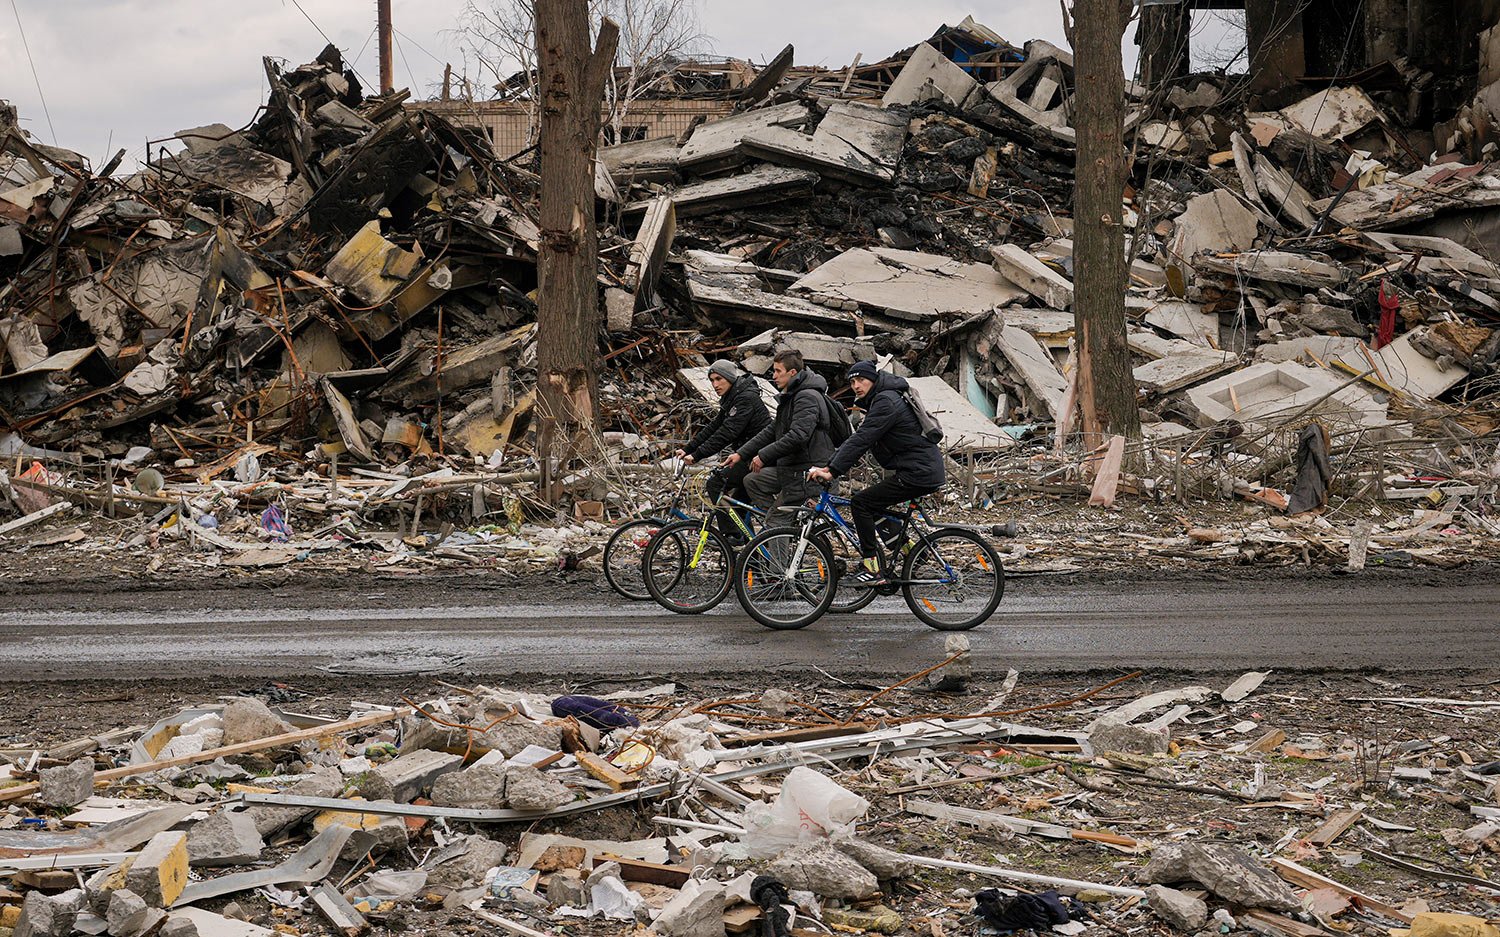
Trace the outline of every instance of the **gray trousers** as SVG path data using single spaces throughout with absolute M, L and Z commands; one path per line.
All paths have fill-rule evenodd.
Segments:
M 787 526 L 795 523 L 794 510 L 809 499 L 816 499 L 820 494 L 819 485 L 804 478 L 808 466 L 769 466 L 745 476 L 744 486 L 751 502 L 757 507 L 769 511 L 763 526 Z

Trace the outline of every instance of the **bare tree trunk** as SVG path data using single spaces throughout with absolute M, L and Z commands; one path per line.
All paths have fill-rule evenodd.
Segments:
M 1136 33 L 1136 43 L 1140 49 L 1139 70 L 1140 82 L 1153 90 L 1163 83 L 1183 77 L 1189 70 L 1190 12 L 1182 4 L 1142 6 Z
M 588 0 L 550 0 L 536 5 L 536 31 L 541 107 L 541 190 L 538 307 L 538 359 L 539 447 L 544 458 L 550 457 L 556 436 L 576 444 L 592 428 L 596 417 L 597 376 L 595 368 L 599 327 L 594 165 L 605 80 L 614 58 L 619 27 L 607 18 L 601 25 L 596 48 L 590 53 Z
M 1075 201 L 1075 329 L 1077 340 L 1078 396 L 1086 445 L 1099 445 L 1108 434 L 1139 439 L 1140 425 L 1125 324 L 1125 293 L 1128 269 L 1125 259 L 1122 199 L 1127 170 L 1123 143 L 1124 83 L 1121 44 L 1128 15 L 1128 0 L 1074 0 L 1071 38 L 1075 53 L 1077 155 Z

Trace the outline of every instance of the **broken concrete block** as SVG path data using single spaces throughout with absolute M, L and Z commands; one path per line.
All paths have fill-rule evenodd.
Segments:
M 690 879 L 662 909 L 655 919 L 652 929 L 666 937 L 724 937 L 725 931 L 724 913 L 725 903 L 725 889 L 721 883 Z
M 1201 271 L 1211 271 L 1248 279 L 1284 283 L 1315 289 L 1324 286 L 1334 287 L 1343 283 L 1348 273 L 1324 255 L 1311 255 L 1280 251 L 1259 250 L 1246 252 L 1229 257 L 1199 256 L 1192 266 Z
M 1057 367 L 1049 352 L 1029 333 L 1008 324 L 1001 329 L 995 345 L 1006 358 L 1044 411 L 1040 416 L 1060 419 L 1067 393 L 1068 383 Z
M 1276 911 L 1297 911 L 1300 907 L 1299 900 L 1286 883 L 1240 848 L 1223 844 L 1194 844 L 1172 843 L 1156 847 L 1148 864 L 1136 878 L 1142 884 L 1168 884 L 1187 881 L 1197 882 L 1219 897 L 1236 904 L 1251 908 L 1264 908 Z
M 949 313 L 980 313 L 1021 300 L 1028 294 L 993 268 L 984 264 L 966 263 L 938 255 L 885 248 L 856 248 L 844 252 L 804 275 L 789 288 L 791 292 L 838 296 L 899 319 L 925 321 Z
M 38 798 L 44 804 L 55 807 L 73 807 L 92 796 L 94 781 L 94 763 L 91 757 L 83 756 L 63 766 L 42 769 L 39 773 L 40 780 Z
M 260 805 L 250 807 L 245 812 L 253 818 L 257 831 L 264 839 L 315 813 L 315 808 Z M 288 788 L 285 793 L 313 797 L 335 797 L 343 786 L 343 777 L 337 768 L 323 768 Z
M 266 704 L 257 699 L 246 697 L 231 701 L 222 712 L 223 732 L 223 745 L 229 746 L 294 731 L 292 727 L 269 710 Z
M 781 881 L 791 890 L 806 890 L 822 897 L 844 899 L 851 899 L 867 897 L 879 892 L 879 883 L 875 876 L 855 860 L 824 841 L 806 844 L 784 853 L 769 864 L 766 871 Z
M 991 248 L 992 262 L 996 270 L 1050 308 L 1065 310 L 1070 309 L 1073 301 L 1073 283 L 1017 245 L 1013 244 L 1002 244 Z
M 1112 719 L 1107 719 L 1098 723 L 1089 733 L 1090 743 L 1096 752 L 1115 752 L 1146 755 L 1159 755 L 1168 753 L 1170 744 L 1170 729 L 1165 726 L 1157 726 L 1150 724 L 1136 725 Z
M 1368 337 L 1368 329 L 1357 321 L 1350 310 L 1317 303 L 1302 303 L 1295 313 L 1288 317 L 1296 325 L 1319 334 L 1361 338 Z
M 1220 352 L 1187 343 L 1192 348 L 1191 352 L 1171 354 L 1132 369 L 1132 375 L 1137 384 L 1149 393 L 1164 394 L 1172 392 L 1234 367 L 1238 361 L 1238 357 L 1229 352 Z
M 1353 387 L 1339 389 L 1343 381 L 1325 371 L 1293 364 L 1260 363 L 1186 390 L 1186 402 L 1190 410 L 1196 412 L 1199 425 L 1205 427 L 1231 418 L 1250 428 L 1265 429 L 1277 420 L 1312 407 L 1304 416 L 1321 414 L 1330 419 L 1352 423 L 1372 429 L 1388 426 L 1385 406 L 1377 403 L 1369 395 Z
M 1293 125 L 1312 136 L 1328 142 L 1340 140 L 1359 131 L 1380 118 L 1380 112 L 1372 100 L 1360 88 L 1349 86 L 1323 89 L 1282 110 L 1281 114 Z
M 430 872 L 427 884 L 434 887 L 467 888 L 482 880 L 489 869 L 504 865 L 508 852 L 506 844 L 476 834 L 458 838 L 466 847 L 467 851 L 462 855 L 442 863 Z
M 1208 909 L 1206 903 L 1199 899 L 1163 885 L 1151 885 L 1146 889 L 1147 899 L 1151 910 L 1159 917 L 1180 930 L 1190 933 L 1196 933 L 1204 927 L 1208 919 Z
M 189 864 L 186 833 L 168 831 L 152 837 L 131 862 L 125 877 L 126 887 L 138 895 L 153 907 L 169 907 L 181 894 L 187 885 Z
M 199 932 L 195 923 L 189 918 L 178 915 L 171 915 L 158 932 L 159 937 L 199 937 Z
M 1227 190 L 1217 189 L 1208 193 L 1188 199 L 1186 209 L 1176 220 L 1176 230 L 1170 253 L 1185 263 L 1197 267 L 1197 255 L 1204 252 L 1235 252 L 1248 250 L 1253 246 L 1258 229 L 1258 223 L 1255 213 L 1245 207 Z
M 130 937 L 142 931 L 150 909 L 145 900 L 129 889 L 120 889 L 111 894 L 106 915 L 108 931 L 114 937 Z
M 920 43 L 914 50 L 883 96 L 882 106 L 910 105 L 932 100 L 944 101 L 962 110 L 970 100 L 983 93 L 979 83 L 959 66 L 928 43 Z
M 909 859 L 901 854 L 872 843 L 855 838 L 832 840 L 833 844 L 839 851 L 852 858 L 882 881 L 908 877 L 914 873 L 916 868 Z M 949 638 L 957 637 L 964 638 L 964 635 L 950 635 Z
M 72 889 L 54 896 L 49 896 L 37 891 L 29 891 L 22 903 L 20 916 L 16 924 L 13 937 L 68 937 L 83 906 L 84 896 L 80 889 Z
M 822 175 L 860 183 L 891 182 L 895 176 L 909 122 L 903 113 L 885 110 L 877 106 L 842 100 L 831 105 L 812 134 L 782 126 L 773 126 L 746 134 L 741 143 L 746 151 L 769 162 L 815 171 Z
M 453 807 L 493 808 L 505 804 L 505 773 L 503 769 L 493 765 L 476 765 L 460 771 L 454 771 L 441 775 L 432 785 L 430 798 L 435 805 Z
M 511 809 L 545 811 L 567 804 L 574 799 L 573 792 L 560 782 L 546 776 L 541 770 L 528 766 L 513 766 L 505 769 L 505 798 Z
M 553 873 L 547 885 L 546 896 L 551 907 L 568 907 L 579 908 L 586 907 L 589 902 L 589 892 L 585 885 L 583 875 L 577 868 L 563 869 Z
M 258 860 L 266 845 L 256 826 L 255 818 L 246 812 L 220 811 L 198 822 L 189 829 L 187 846 L 190 866 L 205 867 L 246 864 Z
M 439 775 L 456 769 L 462 765 L 463 756 L 428 750 L 422 750 L 403 755 L 377 768 L 376 772 L 391 784 L 392 798 L 398 802 L 408 802 L 428 790 Z

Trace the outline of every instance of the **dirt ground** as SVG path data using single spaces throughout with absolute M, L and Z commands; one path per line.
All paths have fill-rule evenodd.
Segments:
M 1497 894 L 1464 881 L 1500 879 L 1500 835 L 1469 813 L 1470 806 L 1500 806 L 1495 760 L 1500 759 L 1499 710 L 1474 704 L 1500 699 L 1500 668 L 1404 676 L 1391 673 L 1274 673 L 1242 702 L 1225 703 L 1214 694 L 1173 727 L 1174 752 L 1166 757 L 1108 756 L 1059 769 L 1054 759 L 1078 756 L 990 744 L 824 767 L 844 785 L 872 801 L 862 835 L 899 851 L 1103 883 L 1130 884 L 1154 846 L 1172 842 L 1226 842 L 1281 856 L 1398 907 L 1494 915 Z M 193 703 L 250 693 L 288 710 L 343 716 L 352 701 L 398 704 L 454 692 L 431 678 L 331 678 L 255 686 L 196 681 L 0 685 L 0 748 L 41 747 L 134 724 L 144 725 Z M 965 715 L 985 710 L 1050 733 L 1080 730 L 1098 714 L 1148 693 L 1198 684 L 1220 691 L 1240 674 L 1099 673 L 1021 677 L 1009 696 L 995 674 L 975 679 L 957 693 L 922 689 L 920 682 L 888 691 L 889 680 L 829 679 L 779 683 L 799 704 L 836 717 L 857 712 L 864 718 L 893 719 L 919 714 Z M 979 875 L 925 870 L 895 885 L 886 902 L 903 917 L 905 934 L 964 933 L 974 925 L 968 894 L 1002 883 Z M 910 798 L 989 810 L 1073 829 L 1099 830 L 1140 843 L 1134 847 L 1016 834 L 935 820 L 909 812 Z M 631 839 L 662 834 L 650 821 L 657 805 L 639 804 L 529 827 L 587 838 Z M 715 676 L 682 676 L 671 699 L 677 702 L 741 701 L 720 710 L 730 720 L 754 725 L 760 688 Z M 537 679 L 509 673 L 471 682 L 553 694 L 639 688 L 659 679 Z M 456 933 L 467 929 L 465 913 L 419 907 L 377 917 L 385 927 Z M 324 929 L 316 915 L 274 908 L 254 894 L 238 900 L 254 921 L 314 934 Z M 1132 902 L 1113 899 L 1090 905 L 1094 924 L 1122 932 L 1160 923 Z M 1346 807 L 1362 808 L 1365 818 L 1325 846 L 1307 840 L 1327 817 Z M 1382 920 L 1349 910 L 1329 919 L 1337 930 L 1385 934 Z M 1286 738 L 1263 754 L 1238 750 L 1278 729 Z M 513 845 L 524 825 L 480 827 L 485 834 Z M 617 926 L 568 924 L 565 933 L 623 933 Z M 381 866 L 400 869 L 412 863 L 392 855 Z M 1376 698 L 1431 701 L 1393 704 Z

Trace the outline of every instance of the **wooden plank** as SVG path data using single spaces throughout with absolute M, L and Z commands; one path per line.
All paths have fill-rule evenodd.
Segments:
M 845 725 L 831 725 L 799 728 L 759 733 L 723 740 L 727 747 L 749 746 L 766 743 L 773 744 L 818 740 L 873 731 L 876 724 L 872 722 L 858 722 Z
M 0 525 L 0 537 L 33 525 L 49 518 L 73 509 L 73 504 L 66 502 L 59 502 L 22 517 Z
M 739 905 L 724 911 L 724 922 L 726 931 L 731 934 L 743 934 L 748 933 L 762 920 L 762 911 L 758 906 L 750 905 Z
M 1247 917 L 1276 932 L 1293 937 L 1328 937 L 1330 932 L 1316 926 L 1306 924 L 1291 918 L 1262 909 L 1252 909 L 1241 913 L 1243 917 Z
M 619 863 L 621 870 L 621 877 L 623 881 L 641 882 L 674 888 L 682 888 L 690 876 L 690 870 L 682 866 L 674 866 L 623 857 L 609 853 L 598 853 L 593 861 L 595 867 L 611 861 Z
M 1354 825 L 1363 816 L 1362 808 L 1353 808 L 1338 811 L 1334 813 L 1316 830 L 1307 839 L 1308 843 L 1321 847 L 1329 846 L 1335 839 Z
M 1290 860 L 1279 857 L 1271 857 L 1269 861 L 1271 868 L 1284 879 L 1292 884 L 1309 889 L 1327 888 L 1335 891 L 1349 899 L 1358 907 L 1376 912 L 1404 923 L 1411 923 L 1414 916 L 1379 899 L 1366 895 Z
M 1247 747 L 1246 751 L 1252 752 L 1269 753 L 1275 750 L 1287 740 L 1287 733 L 1279 728 L 1269 731 Z
M 210 762 L 222 757 L 228 757 L 271 749 L 391 722 L 410 714 L 411 710 L 403 708 L 386 712 L 381 712 L 343 721 L 207 750 L 174 758 L 127 766 L 96 772 L 94 781 L 106 781 L 149 773 L 168 768 Z M 0 802 L 24 798 L 39 790 L 39 783 L 28 783 L 0 790 Z
M 576 760 L 590 775 L 610 785 L 613 790 L 620 791 L 638 784 L 640 779 L 623 771 L 611 763 L 596 755 L 586 752 L 575 753 Z

